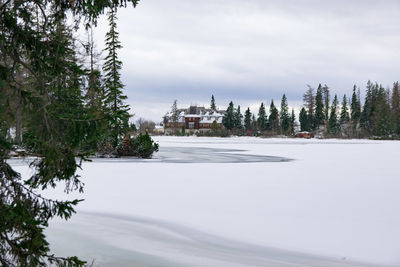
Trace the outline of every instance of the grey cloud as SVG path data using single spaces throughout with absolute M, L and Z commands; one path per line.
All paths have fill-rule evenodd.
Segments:
M 328 84 L 338 94 L 349 93 L 354 82 L 363 87 L 368 79 L 380 82 L 386 86 L 399 79 L 400 45 L 400 17 L 398 13 L 400 9 L 400 1 L 341 0 L 329 1 L 306 0 L 272 1 L 254 0 L 243 1 L 233 0 L 205 0 L 201 1 L 187 0 L 143 0 L 136 9 L 128 8 L 119 10 L 119 27 L 120 37 L 124 47 L 120 54 L 124 64 L 123 76 L 127 94 L 134 104 L 138 99 L 149 104 L 159 103 L 167 107 L 173 99 L 207 103 L 212 92 L 222 101 L 226 102 L 232 99 L 245 103 L 269 102 L 271 98 L 278 99 L 285 92 L 291 102 L 299 101 L 308 84 L 316 86 L 319 82 Z M 107 28 L 106 22 L 102 20 L 96 30 L 96 36 L 100 46 Z M 165 110 L 160 110 L 159 114 L 163 114 Z

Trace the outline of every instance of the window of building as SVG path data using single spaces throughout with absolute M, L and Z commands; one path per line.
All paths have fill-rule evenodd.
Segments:
M 194 129 L 194 122 L 189 122 L 189 129 Z

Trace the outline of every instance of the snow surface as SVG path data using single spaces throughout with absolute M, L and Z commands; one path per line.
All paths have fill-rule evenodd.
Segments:
M 122 159 L 96 159 L 92 162 L 84 164 L 82 174 L 85 185 L 85 194 L 71 194 L 68 198 L 86 198 L 77 208 L 78 212 L 70 221 L 53 220 L 47 233 L 54 252 L 64 255 L 77 255 L 87 259 L 95 259 L 95 266 L 376 266 L 400 266 L 400 170 L 400 142 L 392 141 L 345 140 L 266 139 L 246 137 L 228 138 L 166 137 L 154 137 L 160 144 L 160 151 L 152 160 Z M 26 165 L 15 160 L 11 163 L 24 174 L 29 172 Z M 65 198 L 61 188 L 45 194 L 57 198 Z

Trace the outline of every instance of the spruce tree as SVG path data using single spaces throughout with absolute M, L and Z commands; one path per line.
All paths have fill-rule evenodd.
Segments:
M 122 92 L 124 85 L 122 84 L 121 77 L 122 62 L 118 58 L 118 50 L 122 48 L 120 41 L 118 40 L 119 34 L 116 29 L 117 27 L 116 23 L 117 19 L 116 15 L 117 11 L 116 7 L 112 7 L 108 13 L 109 29 L 106 35 L 105 42 L 107 55 L 103 67 L 105 82 L 105 86 L 106 94 L 104 102 L 108 110 L 109 129 L 110 139 L 114 148 L 118 145 L 119 138 L 123 137 L 128 132 L 129 128 L 128 122 L 130 117 L 129 112 L 129 105 L 125 104 L 126 97 Z
M 287 99 L 285 94 L 284 93 L 281 101 L 280 118 L 280 127 L 283 134 L 287 135 L 290 127 L 290 117 L 288 107 Z
M 353 90 L 350 107 L 351 115 L 351 117 L 350 117 L 353 127 L 353 129 L 357 129 L 356 128 L 359 123 L 361 115 L 361 105 L 360 100 L 356 91 L 356 85 L 354 85 Z
M 305 108 L 303 106 L 301 110 L 300 109 L 299 117 L 300 127 L 301 131 L 310 131 L 310 128 L 309 117 Z
M 329 87 L 325 84 L 322 89 L 323 93 L 324 104 L 324 108 L 325 124 L 327 127 L 329 118 L 330 102 L 330 92 Z
M 337 95 L 335 94 L 331 107 L 330 115 L 329 119 L 328 128 L 328 133 L 334 135 L 338 134 L 339 130 L 339 125 L 337 115 L 338 102 Z
M 400 133 L 400 101 L 399 86 L 399 82 L 395 82 L 393 85 L 392 95 L 391 100 L 391 113 L 393 129 L 394 133 L 398 135 L 399 137 Z
M 256 117 L 254 113 L 252 115 L 251 126 L 252 124 L 252 130 L 258 130 L 258 125 Z
M 323 95 L 323 90 L 321 84 L 319 84 L 316 95 L 315 100 L 315 117 L 314 124 L 315 122 L 315 127 L 317 130 L 319 126 L 325 124 L 325 116 L 324 112 Z
M 89 4 L 85 0 L 63 1 L 43 1 L 27 0 L 23 1 L 6 1 L 0 8 L 0 108 L 0 266 L 83 266 L 84 262 L 75 257 L 59 257 L 52 255 L 44 231 L 51 219 L 57 217 L 68 219 L 75 212 L 74 208 L 81 200 L 66 201 L 49 199 L 40 194 L 47 188 L 65 184 L 65 192 L 83 191 L 83 184 L 76 172 L 81 167 L 81 163 L 92 152 L 85 149 L 89 141 L 96 138 L 98 119 L 87 104 L 85 78 L 87 73 L 77 59 L 77 49 L 71 28 L 66 25 L 67 13 L 74 22 L 85 21 L 89 27 L 113 3 L 124 5 L 128 2 L 136 3 L 138 1 L 95 1 Z M 23 144 L 30 154 L 35 155 L 36 160 L 30 164 L 31 170 L 27 177 L 23 177 L 6 161 L 12 148 L 12 142 L 7 135 L 9 127 L 14 124 L 10 115 L 10 91 L 15 90 L 14 73 L 24 73 L 24 82 L 29 86 L 21 88 L 21 110 L 24 115 Z
M 366 135 L 372 135 L 375 131 L 375 119 L 374 117 L 376 106 L 377 86 L 375 85 L 370 81 L 369 80 L 367 84 L 367 88 L 364 105 L 361 114 L 360 121 L 360 125 Z
M 306 110 L 309 117 L 308 122 L 309 120 L 309 123 L 310 129 L 314 129 L 315 111 L 315 101 L 314 90 L 310 85 L 306 85 L 308 86 L 308 88 L 306 92 L 303 96 L 303 101 L 305 106 L 307 110 Z
M 247 131 L 252 130 L 252 115 L 249 107 L 245 112 L 244 120 L 244 124 L 245 128 Z
M 212 110 L 216 110 L 216 107 L 214 95 L 212 95 L 210 107 Z
M 264 102 L 262 102 L 259 109 L 258 114 L 257 124 L 257 128 L 262 131 L 266 130 L 267 123 L 265 107 L 263 103 Z
M 340 121 L 340 126 L 342 126 L 342 127 L 347 124 L 350 120 L 350 117 L 348 112 L 347 99 L 345 94 L 343 97 L 343 98 L 341 106 Z
M 388 97 L 387 93 L 383 87 L 379 85 L 378 93 L 377 93 L 375 113 L 374 115 L 375 121 L 375 129 L 374 134 L 377 136 L 387 138 L 393 132 L 392 129 L 391 114 L 390 105 L 388 101 Z
M 177 100 L 175 99 L 172 106 L 171 107 L 171 120 L 172 128 L 175 130 L 177 130 L 178 126 L 178 121 L 179 117 L 177 104 Z
M 290 119 L 289 129 L 289 133 L 290 135 L 294 135 L 295 131 L 295 114 L 294 109 L 292 109 Z
M 227 108 L 225 116 L 223 118 L 223 124 L 226 129 L 231 130 L 234 128 L 235 124 L 235 114 L 234 105 L 232 101 L 229 104 L 228 108 Z
M 239 104 L 236 110 L 235 109 L 234 118 L 234 129 L 235 127 L 238 131 L 239 130 L 243 128 L 243 122 L 242 124 L 243 116 L 241 113 L 240 106 Z
M 270 108 L 269 113 L 270 111 L 269 119 L 269 123 L 271 130 L 275 132 L 275 133 L 279 132 L 280 128 L 279 117 L 279 113 L 277 108 L 275 107 L 273 99 L 271 101 Z

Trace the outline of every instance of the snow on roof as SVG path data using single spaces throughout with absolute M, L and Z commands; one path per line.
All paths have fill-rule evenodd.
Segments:
M 185 117 L 192 117 L 197 118 L 202 116 L 195 114 L 194 114 L 186 114 Z
M 224 117 L 224 111 L 208 109 L 201 107 L 192 106 L 186 109 L 179 109 L 177 110 L 178 116 L 178 122 L 184 122 L 186 117 L 187 118 L 200 118 L 200 122 L 203 123 L 212 123 L 215 119 L 218 123 L 222 123 L 222 117 Z M 166 113 L 164 117 L 168 120 L 170 120 L 173 115 L 171 111 Z
M 222 123 L 222 117 L 217 117 L 211 116 L 213 117 L 208 118 L 210 117 L 202 117 L 200 121 L 198 122 L 203 123 L 210 123 L 210 124 L 214 122 L 215 120 L 218 123 Z

